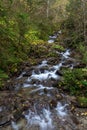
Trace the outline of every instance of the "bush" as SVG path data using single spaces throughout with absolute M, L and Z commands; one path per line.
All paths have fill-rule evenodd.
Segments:
M 75 69 L 71 70 L 65 70 L 64 73 L 64 82 L 63 80 L 64 89 L 68 91 L 68 93 L 69 91 L 71 95 L 80 95 L 81 94 L 87 96 L 87 79 L 84 77 L 87 77 L 87 71 L 85 70 L 84 72 L 84 69 Z
M 4 82 L 7 78 L 8 80 L 8 75 L 2 70 L 0 68 L 0 87 L 1 89 L 4 84 Z
M 60 51 L 64 51 L 65 50 L 63 46 L 61 45 L 54 44 L 52 47 L 54 49 Z
M 77 47 L 77 51 L 82 55 L 82 59 L 81 59 L 83 63 L 87 64 L 87 54 L 86 47 L 84 43 L 85 42 L 80 42 L 78 46 Z

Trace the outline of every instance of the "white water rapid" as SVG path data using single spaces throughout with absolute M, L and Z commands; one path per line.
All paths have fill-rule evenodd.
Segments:
M 57 38 L 59 35 L 60 34 L 62 33 L 61 30 L 57 32 L 53 35 L 51 36 L 49 36 L 48 44 L 49 43 L 54 43 Z
M 23 117 L 22 121 L 16 122 L 18 121 L 12 120 L 11 123 L 11 127 L 8 128 L 8 130 L 77 130 L 76 127 L 76 126 L 72 119 L 73 116 L 71 112 L 70 113 L 69 103 L 67 100 L 65 95 L 59 92 L 58 88 L 56 88 L 56 84 L 62 79 L 62 74 L 61 69 L 64 67 L 68 67 L 71 69 L 73 69 L 73 63 L 69 64 L 71 63 L 67 62 L 70 58 L 70 55 L 71 53 L 69 49 L 66 49 L 66 51 L 61 53 L 59 52 L 57 52 L 58 56 L 60 56 L 60 57 L 55 63 L 55 59 L 45 59 L 38 65 L 31 68 L 29 68 L 29 71 L 25 69 L 22 73 L 17 79 L 16 77 L 16 81 L 18 81 L 22 82 L 17 85 L 16 86 L 16 90 L 21 90 L 24 94 L 24 98 L 26 98 L 26 103 L 23 98 L 21 101 L 25 107 L 24 111 L 22 113 Z M 53 43 L 61 32 L 60 30 L 58 33 L 49 37 L 48 43 Z M 0 111 L 1 113 L 2 109 L 0 106 Z M 18 96 L 21 97 L 21 95 Z M 6 129 L 1 129 L 4 130 Z
M 36 67 L 37 71 L 33 70 L 32 69 L 32 73 L 23 84 L 23 88 L 27 89 L 28 88 L 33 88 L 30 92 L 31 94 L 34 93 L 38 92 L 40 96 L 44 95 L 44 90 L 46 91 L 50 91 L 52 92 L 55 88 L 49 83 L 49 87 L 48 84 L 48 82 L 56 81 L 60 79 L 62 77 L 55 72 L 58 71 L 63 67 L 63 62 L 64 64 L 65 60 L 69 58 L 70 54 L 70 50 L 67 49 L 65 52 L 61 53 L 61 59 L 60 63 L 57 64 L 52 66 L 53 65 L 48 64 L 48 62 L 47 60 L 43 60 L 41 64 L 40 64 Z M 51 109 L 50 108 L 48 104 L 48 108 L 46 105 L 46 107 L 42 106 L 40 110 L 39 111 L 38 113 L 38 109 L 40 108 L 34 107 L 34 110 L 28 110 L 24 115 L 25 118 L 27 122 L 25 128 L 26 129 L 33 130 L 33 126 L 35 126 L 39 129 L 37 130 L 56 130 L 57 128 L 55 126 L 54 120 L 54 116 Z M 54 110 L 55 115 L 60 119 L 66 118 L 68 114 L 67 112 L 67 108 L 68 104 L 67 103 L 63 104 L 61 102 L 57 102 L 57 104 Z M 19 128 L 15 122 L 12 122 L 12 124 L 13 130 L 19 130 Z M 23 72 L 19 77 L 20 78 L 27 72 Z M 49 94 L 45 95 L 47 96 L 51 98 L 51 95 Z M 41 69 L 43 69 L 43 70 L 42 72 Z M 44 69 L 42 68 L 44 68 L 46 69 Z M 47 70 L 46 68 L 47 67 Z

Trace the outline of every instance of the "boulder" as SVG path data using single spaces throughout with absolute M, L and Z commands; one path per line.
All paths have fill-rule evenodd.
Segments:
M 62 76 L 63 76 L 62 71 L 61 73 L 58 69 L 56 72 L 57 75 Z
M 79 63 L 75 65 L 74 64 L 74 68 L 85 68 L 86 66 L 86 64 L 84 63 Z

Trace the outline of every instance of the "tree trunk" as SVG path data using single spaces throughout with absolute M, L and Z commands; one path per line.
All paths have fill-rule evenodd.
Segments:
M 83 23 L 84 25 L 83 30 L 84 36 L 84 40 L 87 46 L 87 35 L 86 24 L 87 26 L 86 14 L 87 10 L 86 9 L 86 0 L 82 0 L 82 4 L 83 14 Z
M 47 19 L 49 16 L 49 6 L 50 2 L 51 1 L 47 0 Z

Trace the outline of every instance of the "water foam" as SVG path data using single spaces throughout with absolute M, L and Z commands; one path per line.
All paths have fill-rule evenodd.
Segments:
M 17 76 L 17 79 L 21 79 L 26 72 L 22 72 L 19 76 L 18 78 Z
M 65 59 L 69 58 L 70 52 L 70 50 L 68 49 L 65 51 L 67 52 L 61 53 L 62 55 Z
M 57 113 L 60 117 L 63 117 L 67 115 L 67 108 L 65 108 L 69 105 L 68 104 L 64 104 L 63 106 L 61 102 L 58 102 L 56 109 Z
M 36 91 L 47 89 L 48 90 L 55 89 L 52 87 L 43 86 L 41 83 L 39 86 L 38 84 L 38 88 L 31 91 L 31 93 L 34 92 L 38 92 Z
M 59 70 L 61 68 L 62 64 L 62 62 L 57 65 L 54 65 L 53 68 L 57 70 Z
M 54 39 L 58 38 L 57 37 L 57 35 L 52 35 L 54 36 L 49 36 L 49 38 Z
M 44 108 L 42 111 L 42 112 L 39 116 L 37 113 L 30 111 L 29 112 L 26 116 L 25 114 L 25 117 L 27 121 L 27 127 L 32 127 L 32 125 L 39 126 L 40 130 L 49 130 L 47 129 L 53 130 L 54 128 L 52 119 L 50 110 L 48 110 Z
M 14 130 L 19 130 L 19 128 L 17 124 L 15 124 L 17 123 L 13 121 L 12 120 L 11 125 L 13 129 Z
M 48 71 L 43 72 L 45 73 L 36 74 L 32 74 L 31 77 L 32 79 L 36 79 L 41 81 L 52 78 L 54 79 L 58 79 L 58 75 L 56 75 L 54 71 L 49 71 L 51 72 Z
M 42 62 L 39 66 L 38 64 L 38 68 L 44 67 L 45 66 L 49 66 L 47 64 L 47 60 L 46 60 L 42 61 Z
M 50 39 L 49 41 L 48 39 L 48 43 L 54 43 L 55 40 L 54 39 Z

